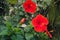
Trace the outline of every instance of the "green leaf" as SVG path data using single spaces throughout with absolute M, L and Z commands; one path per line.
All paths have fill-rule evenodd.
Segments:
M 5 23 L 7 27 L 12 26 L 11 22 L 7 21 L 3 22 Z
M 32 28 L 29 26 L 28 26 L 23 29 L 27 32 L 32 32 Z
M 55 20 L 55 25 L 60 25 L 60 16 L 58 16 Z
M 26 40 L 31 40 L 32 37 L 33 39 L 33 34 L 29 33 L 27 33 L 25 34 Z
M 54 4 L 52 2 L 51 5 L 49 9 L 48 16 L 49 21 L 51 25 L 52 25 L 55 19 L 56 12 L 56 8 Z
M 48 35 L 44 33 L 40 33 L 41 38 L 47 40 L 48 40 Z
M 51 1 L 52 0 L 44 0 L 44 2 L 46 2 L 49 6 L 51 2 Z
M 8 3 L 13 4 L 17 4 L 18 0 L 7 0 Z
M 54 25 L 56 31 L 57 29 L 57 32 L 60 32 L 59 29 L 60 31 L 60 16 L 58 16 L 55 20 Z
M 14 35 L 10 38 L 13 40 L 24 40 L 24 37 L 20 35 L 15 35 L 17 36 Z
M 29 27 L 25 27 L 24 29 L 27 33 L 28 31 L 29 33 L 30 29 Z
M 8 35 L 8 31 L 6 30 L 4 30 L 0 32 L 0 35 Z
M 8 28 L 4 25 L 0 25 L 0 35 L 8 35 Z

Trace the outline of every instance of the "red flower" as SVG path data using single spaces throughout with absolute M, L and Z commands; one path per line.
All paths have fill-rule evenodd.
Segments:
M 34 30 L 37 32 L 45 32 L 46 30 L 46 32 L 50 37 L 51 39 L 52 37 L 52 35 L 48 32 L 47 27 L 48 23 L 49 23 L 47 18 L 43 16 L 40 14 L 38 15 L 34 18 L 32 20 L 32 25 L 34 26 Z
M 33 14 L 36 12 L 36 3 L 31 0 L 25 0 L 27 1 L 23 3 L 23 5 L 25 12 L 27 12 Z
M 33 19 L 32 18 L 32 23 L 34 27 L 35 31 L 39 32 L 43 32 L 46 31 L 47 27 L 46 25 L 48 25 L 48 19 L 40 14 L 38 15 Z

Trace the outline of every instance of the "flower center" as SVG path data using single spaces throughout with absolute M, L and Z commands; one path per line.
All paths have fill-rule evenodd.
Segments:
M 28 8 L 31 8 L 33 6 L 30 4 L 28 4 Z
M 39 19 L 37 19 L 37 24 L 40 25 L 41 23 Z
M 37 24 L 40 25 L 40 21 L 37 21 Z

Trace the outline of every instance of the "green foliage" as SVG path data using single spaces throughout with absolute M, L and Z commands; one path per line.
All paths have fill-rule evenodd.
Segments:
M 54 31 L 52 32 L 53 38 L 51 39 L 49 38 L 49 36 L 47 36 L 47 34 L 44 33 L 38 33 L 34 31 L 34 29 L 32 25 L 32 22 L 31 23 L 32 15 L 25 12 L 24 12 L 24 9 L 23 9 L 22 4 L 23 4 L 23 2 L 25 2 L 25 0 L 20 0 L 18 1 L 18 0 L 5 0 L 5 1 L 4 0 L 0 0 L 0 2 L 1 4 L 0 4 L 0 10 L 1 10 L 1 7 L 4 11 L 1 11 L 1 13 L 0 13 L 0 40 L 60 40 L 60 36 L 59 35 L 60 35 L 60 31 L 59 30 L 60 30 L 60 4 L 59 4 L 59 1 L 55 1 L 55 0 L 33 0 L 34 2 L 36 2 L 38 8 L 37 8 L 38 10 L 37 11 L 36 14 L 33 15 L 34 18 L 38 13 L 40 13 L 45 16 L 49 19 L 49 24 L 48 27 L 50 26 L 50 28 L 47 29 L 52 29 L 53 28 Z M 26 18 L 26 20 L 24 24 L 26 25 L 26 27 L 22 27 L 22 24 L 20 24 L 20 21 L 22 18 Z M 5 15 L 4 16 L 2 16 L 4 14 L 4 11 L 5 11 Z M 2 5 L 2 3 L 4 4 Z M 6 3 L 5 5 L 4 3 Z M 11 9 L 11 7 L 13 8 Z M 56 2 L 58 2 L 56 3 Z M 12 5 L 14 5 L 12 6 Z M 51 28 L 51 27 L 53 27 Z M 59 5 L 58 4 L 59 4 Z M 1 14 L 2 14 L 2 15 Z
M 6 0 L 8 3 L 13 4 L 17 4 L 18 0 Z
M 17 36 L 14 35 L 10 38 L 13 40 L 24 40 L 24 37 L 20 35 L 15 35 Z
M 53 26 L 53 23 L 55 19 L 56 12 L 56 8 L 53 2 L 51 3 L 51 7 L 48 8 L 50 9 L 48 13 L 49 21 Z

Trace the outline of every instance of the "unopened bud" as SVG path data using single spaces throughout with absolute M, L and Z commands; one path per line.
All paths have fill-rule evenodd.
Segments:
M 26 18 L 22 18 L 20 21 L 20 24 L 23 24 L 26 20 Z

